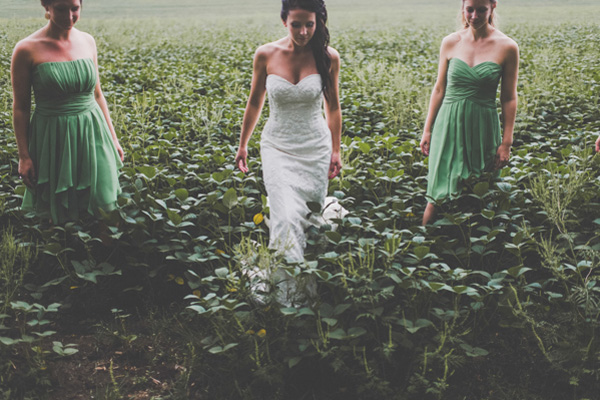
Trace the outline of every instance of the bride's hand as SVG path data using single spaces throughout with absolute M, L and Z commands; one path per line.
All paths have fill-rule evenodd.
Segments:
M 240 147 L 237 152 L 235 160 L 235 164 L 243 173 L 247 173 L 249 170 L 247 166 L 247 149 L 244 147 Z
M 342 167 L 342 164 L 340 154 L 336 152 L 332 153 L 329 170 L 329 174 L 328 178 L 331 179 L 335 178 L 340 172 Z

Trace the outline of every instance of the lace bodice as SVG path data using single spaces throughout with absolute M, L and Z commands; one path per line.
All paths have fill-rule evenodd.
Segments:
M 323 105 L 321 83 L 321 78 L 319 74 L 312 74 L 307 76 L 295 85 L 278 75 L 271 74 L 267 76 L 266 86 L 269 100 L 270 114 L 263 133 L 274 138 L 283 138 L 287 141 L 292 140 L 304 140 L 308 137 L 319 137 L 323 136 L 324 131 L 328 131 L 323 115 Z M 293 132 L 297 132 L 300 127 L 303 135 L 292 135 Z

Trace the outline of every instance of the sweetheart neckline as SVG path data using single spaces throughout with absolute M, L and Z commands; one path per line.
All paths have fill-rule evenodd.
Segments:
M 460 61 L 469 68 L 472 69 L 473 69 L 483 64 L 490 63 L 491 63 L 501 68 L 503 67 L 499 64 L 493 61 L 484 61 L 479 63 L 472 66 L 471 67 L 468 63 L 461 59 L 457 57 L 453 57 L 449 59 L 449 61 L 456 60 Z
M 308 78 L 312 76 L 320 76 L 320 74 L 316 73 L 312 73 L 314 74 L 310 74 L 301 79 L 296 83 L 295 84 L 286 79 L 281 76 L 277 74 L 268 74 L 267 77 L 274 76 L 279 78 L 284 81 L 293 86 L 297 86 L 301 83 Z

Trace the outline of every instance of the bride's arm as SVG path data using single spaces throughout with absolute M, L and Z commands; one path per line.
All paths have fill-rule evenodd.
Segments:
M 252 83 L 249 97 L 245 111 L 241 130 L 239 148 L 235 160 L 236 165 L 243 173 L 248 172 L 247 161 L 247 145 L 260 116 L 264 101 L 266 90 L 266 68 L 268 55 L 265 46 L 261 46 L 256 52 L 254 57 Z
M 340 57 L 336 50 L 329 48 L 329 52 L 331 57 L 331 78 L 332 86 L 328 90 L 328 95 L 325 101 L 325 113 L 327 122 L 332 138 L 332 153 L 329 171 L 329 179 L 332 179 L 340 173 L 342 166 L 340 148 L 341 139 L 342 119 L 341 109 L 339 97 L 339 85 Z

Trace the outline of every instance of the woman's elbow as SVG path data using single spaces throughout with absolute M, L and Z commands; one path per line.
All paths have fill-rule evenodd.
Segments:
M 509 106 L 516 107 L 518 102 L 518 98 L 515 93 L 515 95 L 505 96 L 501 96 L 500 101 L 503 106 Z
M 13 109 L 13 115 L 15 118 L 28 115 L 29 114 L 31 109 L 31 105 L 29 104 L 22 104 L 24 103 L 14 101 L 12 109 Z

